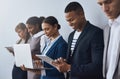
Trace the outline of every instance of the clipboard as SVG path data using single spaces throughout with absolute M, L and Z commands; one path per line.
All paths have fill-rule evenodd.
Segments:
M 35 55 L 42 60 L 43 61 L 44 61 L 54 67 L 54 64 L 53 66 L 52 61 L 54 61 L 54 60 L 46 55 Z

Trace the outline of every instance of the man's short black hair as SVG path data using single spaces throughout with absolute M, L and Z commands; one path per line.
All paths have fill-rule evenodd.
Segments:
M 80 3 L 76 2 L 70 2 L 66 7 L 64 12 L 67 13 L 67 12 L 76 11 L 83 11 L 83 8 Z

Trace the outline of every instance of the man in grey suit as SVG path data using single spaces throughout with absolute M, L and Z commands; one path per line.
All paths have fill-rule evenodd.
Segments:
M 120 34 L 119 36 L 120 32 L 120 0 L 98 0 L 98 3 L 101 7 L 109 19 L 109 24 L 107 28 L 106 26 L 104 30 L 105 46 L 104 51 L 103 66 L 103 75 L 105 79 L 120 79 Z

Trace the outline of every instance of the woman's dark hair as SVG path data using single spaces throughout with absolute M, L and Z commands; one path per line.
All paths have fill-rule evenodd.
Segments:
M 28 21 L 27 19 L 26 24 L 35 25 L 35 27 L 38 23 L 40 30 L 42 30 L 41 23 L 42 25 L 42 22 L 45 18 L 42 16 L 39 18 L 35 16 L 28 18 Z
M 83 8 L 80 3 L 76 2 L 70 2 L 66 7 L 64 12 L 67 13 L 73 11 L 80 11 L 84 12 Z
M 58 21 L 55 17 L 51 16 L 48 17 L 43 20 L 43 23 L 47 23 L 53 26 L 56 24 L 57 24 L 57 28 L 60 29 L 61 27 L 58 22 Z

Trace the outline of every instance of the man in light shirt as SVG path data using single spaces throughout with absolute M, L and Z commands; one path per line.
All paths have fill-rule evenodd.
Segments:
M 100 5 L 103 10 L 109 19 L 109 24 L 107 28 L 106 26 L 104 30 L 105 46 L 104 51 L 103 66 L 103 75 L 105 79 L 120 79 L 120 34 L 119 36 L 120 32 L 120 0 L 97 0 L 99 5 Z

